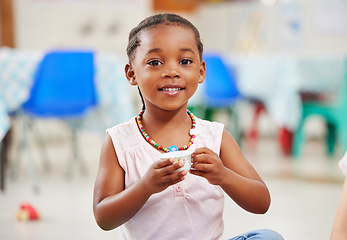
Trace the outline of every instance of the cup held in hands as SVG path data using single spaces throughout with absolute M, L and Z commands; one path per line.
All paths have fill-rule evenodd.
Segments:
M 160 157 L 161 160 L 169 159 L 173 159 L 175 164 L 176 163 L 183 162 L 184 164 L 184 166 L 180 168 L 175 171 L 176 172 L 184 170 L 186 170 L 188 173 L 191 167 L 191 159 L 192 151 L 188 150 L 180 150 L 182 151 L 177 151 L 165 153 L 161 154 Z

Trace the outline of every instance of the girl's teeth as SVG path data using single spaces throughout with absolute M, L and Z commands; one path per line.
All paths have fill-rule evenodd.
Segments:
M 179 88 L 165 88 L 162 90 L 167 91 L 171 91 L 169 92 L 174 91 L 178 91 L 181 89 Z

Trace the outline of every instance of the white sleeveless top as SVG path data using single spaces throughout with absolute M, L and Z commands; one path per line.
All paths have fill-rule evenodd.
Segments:
M 224 227 L 223 222 L 224 194 L 220 186 L 212 185 L 204 178 L 188 173 L 183 181 L 167 188 L 163 191 L 152 195 L 138 213 L 127 222 L 120 227 L 120 231 L 121 239 L 144 240 L 179 240 L 183 239 L 190 240 L 194 239 L 205 240 L 219 239 L 223 233 Z M 130 121 L 107 129 L 107 132 L 111 137 L 119 162 L 125 173 L 125 188 L 127 188 L 144 176 L 147 170 L 152 163 L 159 160 L 160 152 L 147 142 L 142 136 L 136 124 L 136 118 L 132 118 Z M 196 118 L 196 137 L 194 142 L 189 149 L 194 150 L 201 147 L 208 147 L 219 155 L 223 129 L 224 127 L 222 123 L 211 122 Z

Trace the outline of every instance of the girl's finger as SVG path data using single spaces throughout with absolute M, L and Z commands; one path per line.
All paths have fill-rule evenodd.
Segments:
M 191 169 L 190 172 L 191 174 L 196 175 L 202 177 L 204 177 L 205 174 L 203 172 L 193 169 Z
M 200 148 L 196 149 L 192 155 L 193 160 L 195 159 L 193 158 L 200 157 L 218 157 L 218 156 L 215 152 L 208 148 L 204 147 L 202 148 Z
M 166 160 L 161 160 L 157 161 L 154 163 L 153 164 L 153 168 L 158 169 L 171 165 L 172 165 L 173 161 L 173 159 L 164 159 Z
M 160 164 L 159 164 L 154 168 L 158 170 L 159 170 L 161 176 L 163 176 L 171 174 L 178 169 L 184 166 L 184 163 L 180 162 L 181 163 L 174 163 L 173 165 L 173 161 L 171 158 L 168 164 L 167 165 L 167 160 L 162 160 L 166 163 Z
M 183 180 L 186 174 L 187 176 L 187 173 L 184 169 L 183 171 L 177 172 L 167 175 L 163 177 L 162 176 L 162 181 L 171 185 L 176 183 L 180 181 L 182 181 L 182 178 Z
M 194 154 L 192 158 L 193 165 L 195 163 L 212 163 L 213 161 L 213 157 L 209 154 L 202 153 L 198 154 Z
M 162 175 L 163 176 L 170 175 L 174 174 L 175 171 L 180 168 L 184 166 L 184 164 L 182 163 L 174 163 L 176 164 L 172 164 L 161 169 L 160 168 Z
M 214 167 L 210 164 L 196 162 L 192 165 L 193 171 L 208 172 L 210 172 L 212 167 Z
M 206 147 L 201 147 L 203 148 L 198 148 L 194 151 L 193 155 L 206 154 L 211 154 L 211 155 L 215 154 L 212 150 Z

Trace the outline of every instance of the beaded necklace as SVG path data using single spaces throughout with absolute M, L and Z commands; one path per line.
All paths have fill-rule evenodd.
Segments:
M 187 108 L 187 112 L 190 117 L 191 117 L 192 123 L 192 127 L 190 131 L 191 138 L 188 144 L 182 147 L 178 147 L 174 145 L 171 146 L 167 148 L 159 145 L 154 140 L 150 138 L 146 132 L 145 132 L 141 122 L 143 113 L 144 113 L 144 110 L 141 111 L 138 115 L 136 119 L 137 119 L 137 123 L 140 130 L 140 131 L 146 140 L 148 142 L 158 149 L 163 151 L 166 152 L 170 152 L 182 150 L 187 150 L 194 142 L 195 136 L 196 135 L 191 132 L 193 132 L 192 129 L 195 129 L 196 123 L 195 117 Z

